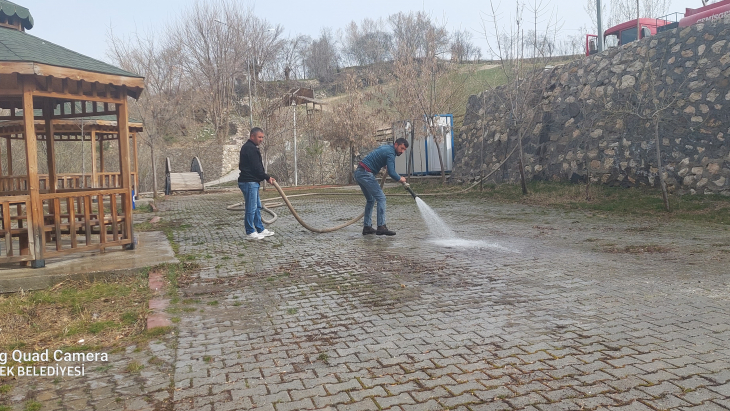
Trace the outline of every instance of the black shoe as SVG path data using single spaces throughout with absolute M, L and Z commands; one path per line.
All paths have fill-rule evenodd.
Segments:
M 382 225 L 384 226 L 378 226 L 376 232 L 375 230 L 376 235 L 384 235 L 391 236 L 396 234 L 396 232 L 389 230 L 386 225 Z
M 376 233 L 376 230 L 371 226 L 364 226 L 363 229 L 362 233 L 363 235 L 367 235 Z

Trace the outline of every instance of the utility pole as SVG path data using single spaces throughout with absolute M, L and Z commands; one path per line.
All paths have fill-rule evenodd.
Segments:
M 251 83 L 251 76 L 250 63 L 250 59 L 247 60 L 248 81 L 249 103 L 250 124 L 250 128 L 253 128 L 253 108 L 252 104 Z
M 637 8 L 637 41 L 641 39 L 641 35 L 640 16 L 640 8 L 639 10 L 640 4 L 640 0 L 636 0 Z
M 602 18 L 601 0 L 596 0 L 597 14 L 597 48 L 599 53 L 603 51 L 603 45 L 604 47 L 603 41 Z
M 297 180 L 297 103 L 296 99 L 292 98 L 291 104 L 294 111 L 294 187 L 296 187 L 299 182 Z M 291 97 L 294 97 L 293 93 Z

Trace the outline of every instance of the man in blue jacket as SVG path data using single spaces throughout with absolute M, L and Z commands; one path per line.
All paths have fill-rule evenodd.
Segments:
M 238 184 L 243 194 L 245 203 L 245 230 L 248 238 L 258 240 L 275 234 L 275 233 L 264 228 L 261 217 L 261 209 L 262 207 L 259 195 L 260 181 L 265 180 L 272 184 L 275 182 L 274 178 L 265 173 L 261 154 L 258 147 L 263 141 L 265 135 L 261 128 L 255 127 L 250 130 L 250 138 L 242 147 L 240 152 L 239 165 L 240 174 L 238 180 Z
M 354 178 L 358 183 L 366 199 L 364 222 L 363 235 L 367 235 L 371 234 L 391 236 L 397 234 L 386 227 L 386 197 L 375 177 L 382 167 L 387 166 L 387 171 L 390 177 L 394 180 L 401 183 L 405 183 L 406 179 L 395 172 L 395 157 L 399 156 L 405 152 L 409 145 L 408 141 L 403 138 L 398 138 L 393 145 L 384 145 L 374 150 L 365 157 L 359 164 L 354 173 Z M 375 202 L 377 202 L 377 229 L 372 228 L 372 210 Z

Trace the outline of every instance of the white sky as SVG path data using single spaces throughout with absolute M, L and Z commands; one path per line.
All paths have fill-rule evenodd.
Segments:
M 33 16 L 35 25 L 28 33 L 94 58 L 106 61 L 107 39 L 110 27 L 116 36 L 132 34 L 136 31 L 143 33 L 152 29 L 162 30 L 196 0 L 129 0 L 121 1 L 99 0 L 12 0 L 18 4 L 28 8 Z M 490 9 L 490 1 L 458 0 L 362 0 L 358 2 L 345 0 L 286 0 L 242 1 L 243 5 L 252 6 L 256 15 L 269 21 L 283 26 L 285 35 L 307 34 L 316 39 L 324 26 L 335 30 L 343 28 L 351 21 L 359 22 L 364 18 L 384 18 L 400 11 L 426 11 L 439 21 L 444 21 L 451 32 L 456 29 L 473 31 L 475 44 L 481 48 L 483 57 L 488 58 L 489 54 L 483 34 L 483 21 L 491 19 L 487 14 Z M 579 28 L 583 26 L 590 27 L 591 20 L 584 10 L 585 0 L 542 0 L 552 9 L 557 10 L 562 26 L 564 36 L 582 33 Z M 500 12 L 502 21 L 511 22 L 515 1 L 494 1 Z M 670 12 L 683 12 L 686 7 L 696 8 L 701 6 L 701 0 L 671 0 Z

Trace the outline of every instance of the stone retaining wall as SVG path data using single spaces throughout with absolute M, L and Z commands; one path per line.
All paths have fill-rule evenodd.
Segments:
M 648 108 L 671 106 L 660 115 L 660 143 L 665 176 L 670 189 L 680 192 L 720 193 L 730 195 L 730 155 L 726 138 L 730 130 L 730 18 L 725 20 L 676 29 L 539 73 L 537 87 L 529 98 L 534 100 L 534 122 L 517 126 L 524 128 L 525 169 L 529 178 L 559 181 L 584 181 L 587 177 L 605 184 L 627 186 L 658 185 L 654 124 L 634 114 L 649 115 Z M 505 87 L 470 96 L 464 124 L 456 142 L 457 151 L 452 179 L 469 181 L 496 169 L 515 145 L 518 129 L 508 129 L 510 115 L 504 103 Z M 518 156 L 513 154 L 489 181 L 519 181 Z M 655 83 L 656 94 L 652 94 L 650 83 Z

